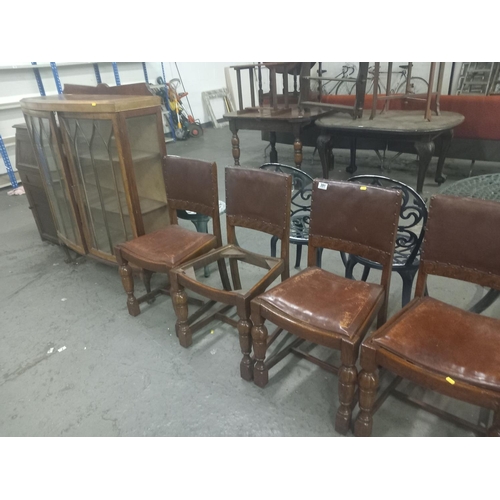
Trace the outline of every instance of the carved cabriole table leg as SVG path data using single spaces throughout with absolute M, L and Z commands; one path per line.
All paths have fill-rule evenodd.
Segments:
M 355 172 L 356 172 L 357 168 L 356 163 L 357 141 L 357 137 L 352 137 L 350 140 L 350 163 L 348 167 L 346 167 L 346 172 L 351 173 L 351 174 Z
M 270 162 L 273 163 L 277 163 L 278 161 L 278 154 L 276 148 L 276 132 L 270 132 L 270 144 L 271 148 L 270 155 Z
M 435 178 L 435 182 L 441 184 L 447 179 L 443 174 L 444 163 L 454 135 L 453 129 L 447 131 L 442 134 L 442 148 L 438 160 Z
M 431 159 L 433 155 L 435 149 L 435 145 L 432 139 L 427 141 L 417 141 L 413 144 L 419 156 L 419 165 L 417 181 L 417 193 L 422 194 L 426 173 Z
M 317 147 L 322 167 L 323 174 L 323 178 L 328 179 L 328 174 L 330 169 L 333 168 L 332 142 L 332 135 L 322 135 L 324 134 L 318 136 L 317 143 Z

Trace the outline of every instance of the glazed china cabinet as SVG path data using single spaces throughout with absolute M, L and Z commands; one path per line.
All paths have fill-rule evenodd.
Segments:
M 114 245 L 163 227 L 169 223 L 166 196 L 162 172 L 162 164 L 166 157 L 166 152 L 159 96 L 73 95 L 22 99 L 21 105 L 56 227 L 58 237 L 63 244 L 81 254 L 87 254 L 107 262 L 115 262 Z

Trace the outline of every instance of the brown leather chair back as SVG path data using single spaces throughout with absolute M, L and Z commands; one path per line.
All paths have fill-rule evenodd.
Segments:
M 218 200 L 217 171 L 216 163 L 212 163 L 204 161 L 174 156 L 167 156 L 163 166 L 163 173 L 169 208 L 173 210 L 183 209 L 188 210 L 212 217 L 219 213 Z
M 401 191 L 392 189 L 386 189 L 374 186 L 362 186 L 352 183 L 321 180 L 315 180 L 313 185 L 309 239 L 309 265 L 315 265 L 315 250 L 320 247 L 354 254 L 391 267 L 399 218 L 402 195 Z
M 183 158 L 176 156 L 167 156 L 163 163 L 163 174 L 169 211 L 170 219 L 173 224 L 177 224 L 177 210 L 187 210 L 211 217 L 213 221 L 214 234 L 222 245 L 220 227 L 219 206 L 217 176 L 217 167 L 215 162 L 212 163 L 195 159 Z
M 422 296 L 427 275 L 432 274 L 466 281 L 493 288 L 500 289 L 500 203 L 496 202 L 470 198 L 440 195 L 436 195 L 431 198 L 425 238 L 424 239 L 416 291 L 416 296 Z
M 230 227 L 238 226 L 265 232 L 288 242 L 290 226 L 290 213 L 292 182 L 292 177 L 288 174 L 238 167 L 226 167 L 226 210 L 228 230 L 228 242 L 235 245 L 236 241 L 230 241 Z

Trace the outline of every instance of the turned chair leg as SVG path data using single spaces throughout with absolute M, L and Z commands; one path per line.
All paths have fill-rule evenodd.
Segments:
M 338 375 L 338 385 L 340 406 L 337 412 L 335 426 L 335 430 L 341 434 L 345 434 L 349 431 L 352 414 L 352 409 L 357 382 L 357 369 L 355 365 L 357 354 L 357 349 L 350 345 L 344 344 L 341 347 L 341 361 L 342 365 L 339 370 Z
M 374 371 L 370 371 L 362 370 L 359 377 L 359 405 L 360 411 L 355 422 L 354 429 L 355 436 L 364 437 L 368 437 L 372 435 L 373 417 L 373 409 L 376 399 L 377 391 L 379 383 L 378 371 L 375 367 Z
M 134 285 L 132 269 L 131 268 L 126 261 L 122 260 L 122 261 L 119 267 L 119 273 L 121 277 L 123 286 L 127 295 L 127 306 L 129 314 L 135 317 L 140 314 L 140 309 L 139 304 L 134 294 Z
M 192 344 L 192 333 L 188 321 L 188 299 L 183 287 L 177 285 L 175 290 L 172 294 L 172 300 L 177 319 L 175 326 L 180 345 L 186 348 Z
M 268 369 L 265 364 L 265 360 L 267 348 L 268 329 L 263 324 L 265 320 L 260 315 L 252 315 L 252 321 L 253 325 L 251 329 L 251 334 L 255 359 L 255 363 L 253 373 L 254 383 L 258 386 L 262 388 L 266 386 L 268 382 Z
M 243 356 L 240 365 L 240 374 L 243 379 L 249 381 L 253 380 L 253 368 L 254 362 L 251 357 L 252 347 L 252 339 L 251 334 L 252 324 L 249 318 L 240 317 L 237 327 L 239 334 L 240 345 Z

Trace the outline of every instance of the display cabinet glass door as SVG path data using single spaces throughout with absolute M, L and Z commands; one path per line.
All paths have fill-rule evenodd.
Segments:
M 88 240 L 89 252 L 108 260 L 114 260 L 114 245 L 132 239 L 134 235 L 127 196 L 128 191 L 124 182 L 113 122 L 111 119 L 78 118 L 59 116 L 61 126 L 70 151 L 70 163 L 76 172 L 83 212 L 87 223 L 86 231 Z
M 25 114 L 25 118 L 44 183 L 51 207 L 59 239 L 66 245 L 80 253 L 85 253 L 82 235 L 73 206 L 73 200 L 70 193 L 60 148 L 60 142 L 57 137 L 58 131 L 53 115 Z
M 161 116 L 155 113 L 129 117 L 126 118 L 129 145 L 133 168 L 133 174 L 138 196 L 144 232 L 146 234 L 169 225 L 169 219 L 166 194 L 162 168 L 162 158 L 166 155 L 166 151 L 162 125 Z

